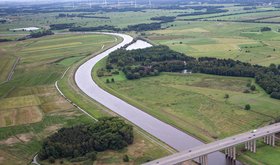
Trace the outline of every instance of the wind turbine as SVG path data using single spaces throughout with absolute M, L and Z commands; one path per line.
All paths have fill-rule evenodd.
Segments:
M 149 0 L 149 7 L 151 8 L 152 7 L 152 3 L 151 0 Z
M 134 7 L 136 8 L 137 7 L 137 3 L 136 0 L 134 0 Z
M 104 5 L 107 6 L 107 0 L 104 0 Z

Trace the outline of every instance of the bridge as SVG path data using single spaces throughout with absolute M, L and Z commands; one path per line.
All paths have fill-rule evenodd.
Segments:
M 256 140 L 263 138 L 264 143 L 273 147 L 275 146 L 275 141 L 276 137 L 275 134 L 280 132 L 280 123 L 276 123 L 268 126 L 263 127 L 253 131 L 244 133 L 220 140 L 207 144 L 192 148 L 163 158 L 146 163 L 143 165 L 172 165 L 176 164 L 177 165 L 189 160 L 194 160 L 202 165 L 208 165 L 207 155 L 211 153 L 224 150 L 225 155 L 231 162 L 235 162 L 236 158 L 236 146 L 244 144 L 245 149 L 255 153 L 256 151 Z

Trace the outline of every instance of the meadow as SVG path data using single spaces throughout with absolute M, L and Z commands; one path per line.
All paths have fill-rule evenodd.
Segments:
M 81 112 L 75 107 L 59 95 L 54 85 L 55 81 L 60 80 L 63 75 L 73 76 L 67 74 L 66 70 L 82 59 L 87 58 L 94 52 L 99 52 L 112 46 L 120 41 L 121 39 L 106 35 L 88 34 L 84 35 L 80 34 L 61 34 L 52 36 L 22 41 L 0 43 L 1 51 L 1 62 L 6 63 L 5 59 L 10 59 L 8 57 L 21 58 L 15 68 L 15 72 L 11 80 L 0 85 L 0 154 L 0 164 L 28 164 L 41 147 L 42 138 L 43 139 L 59 129 L 63 127 L 68 127 L 77 124 L 95 122 L 91 118 Z M 140 131 L 135 129 L 136 140 L 137 144 L 133 144 L 126 150 L 120 153 L 112 152 L 102 153 L 98 160 L 98 164 L 108 161 L 104 157 L 116 157 L 110 161 L 113 163 L 116 161 L 121 162 L 124 154 L 129 153 L 132 162 L 141 162 L 161 157 L 170 153 L 169 151 L 159 146 L 158 143 L 151 140 L 147 136 L 142 135 Z M 83 100 L 76 97 L 73 101 L 88 111 L 93 116 L 97 118 L 110 115 L 111 114 L 103 110 L 104 108 L 91 100 L 89 105 L 86 101 L 87 108 L 83 106 Z M 132 156 L 139 144 L 144 148 L 138 155 Z M 63 88 L 67 96 L 70 91 L 76 95 L 75 91 L 71 91 L 72 89 Z M 10 71 L 8 67 L 6 70 L 1 70 L 1 74 L 6 75 Z M 3 76 L 3 80 L 7 77 Z
M 247 78 L 228 77 L 198 74 L 163 73 L 159 76 L 143 78 L 136 80 L 127 80 L 123 74 L 98 78 L 94 71 L 93 76 L 98 84 L 106 90 L 161 120 L 174 126 L 206 142 L 210 142 L 240 133 L 248 131 L 268 124 L 280 116 L 280 112 L 278 108 L 280 104 L 278 100 L 271 99 L 262 89 L 255 84 L 253 79 Z M 279 147 L 273 148 L 265 146 L 260 142 L 258 149 L 258 154 L 251 154 L 245 151 L 245 155 L 241 155 L 242 148 L 238 151 L 240 159 L 247 163 L 252 159 L 258 163 L 263 162 L 261 156 L 266 150 L 270 152 L 263 155 L 266 157 L 265 162 L 270 162 L 269 158 L 273 158 L 271 162 L 276 162 L 279 160 L 268 153 L 279 154 Z M 249 83 L 257 86 L 257 90 L 249 93 L 243 93 L 248 89 L 247 84 Z M 252 109 L 248 111 L 244 110 L 245 104 L 250 104 Z M 106 83 L 106 79 L 114 78 L 115 82 Z M 102 62 L 96 66 L 95 70 L 103 66 Z M 224 98 L 227 94 L 230 98 Z
M 156 44 L 161 44 L 169 46 L 172 49 L 190 56 L 197 57 L 206 57 L 229 58 L 246 62 L 268 66 L 272 63 L 280 64 L 280 58 L 279 54 L 280 48 L 280 33 L 277 31 L 280 25 L 250 23 L 222 22 L 203 22 L 199 21 L 195 22 L 185 21 L 178 21 L 171 23 L 168 23 L 174 25 L 166 29 L 146 32 L 145 36 Z M 265 26 L 271 27 L 273 31 L 267 32 L 259 32 L 260 28 Z

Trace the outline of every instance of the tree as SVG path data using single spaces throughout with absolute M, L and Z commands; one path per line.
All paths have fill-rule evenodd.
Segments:
M 225 94 L 224 98 L 227 99 L 229 98 L 229 94 Z
M 106 79 L 106 83 L 110 83 L 110 80 L 108 79 Z
M 113 84 L 115 82 L 114 78 L 112 78 L 111 81 Z
M 246 110 L 250 110 L 251 108 L 250 104 L 246 104 L 244 108 Z

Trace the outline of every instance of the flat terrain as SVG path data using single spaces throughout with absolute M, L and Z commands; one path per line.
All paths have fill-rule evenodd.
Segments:
M 126 98 L 130 98 L 138 104 L 145 108 L 146 111 L 163 120 L 170 123 L 207 141 L 211 141 L 217 138 L 221 139 L 268 123 L 276 117 L 280 115 L 278 108 L 280 105 L 279 101 L 269 98 L 260 88 L 255 92 L 247 94 L 243 92 L 247 89 L 246 84 L 252 82 L 252 79 L 228 77 L 223 77 L 199 74 L 189 75 L 163 74 L 161 76 L 145 78 L 133 81 L 125 80 L 118 80 L 114 83 L 106 84 L 112 89 L 122 95 Z M 242 108 L 248 103 L 252 106 L 252 111 L 246 111 Z M 230 95 L 229 99 L 223 98 L 226 94 Z M 105 77 L 103 81 L 105 82 Z
M 126 80 L 123 74 L 113 76 L 115 83 L 106 83 L 106 79 L 110 79 L 113 77 L 107 76 L 97 79 L 99 84 L 110 92 L 136 106 L 164 121 L 181 129 L 207 142 L 213 141 L 216 139 L 220 139 L 257 128 L 267 124 L 280 116 L 280 112 L 278 108 L 280 104 L 278 100 L 272 99 L 260 88 L 256 85 L 253 79 L 247 78 L 229 77 L 200 74 L 180 74 L 164 73 L 159 76 L 144 78 L 137 80 Z M 254 84 L 257 86 L 257 90 L 250 93 L 243 93 L 248 89 L 247 84 Z M 241 159 L 247 161 L 250 159 L 256 159 L 259 155 L 249 154 L 249 158 L 246 153 Z M 263 149 L 268 150 L 273 153 L 278 153 L 278 147 L 274 149 L 267 147 Z M 250 104 L 252 108 L 249 112 L 243 109 L 246 104 Z M 105 64 L 103 59 L 95 69 L 96 70 Z M 264 153 L 262 148 L 258 148 L 259 152 Z M 229 98 L 224 98 L 227 93 Z M 97 77 L 94 73 L 96 79 Z M 276 158 L 272 160 L 277 160 Z
M 234 22 L 202 22 L 179 21 L 172 23 L 174 26 L 167 29 L 147 32 L 146 37 L 158 44 L 168 45 L 172 49 L 186 54 L 187 55 L 197 57 L 206 57 L 229 58 L 255 64 L 265 65 L 269 65 L 272 63 L 280 63 L 280 58 L 279 54 L 280 48 L 280 33 L 276 32 L 279 27 L 278 25 L 238 23 Z M 259 32 L 260 28 L 265 26 L 272 27 L 272 32 Z
M 104 50 L 116 42 L 112 37 L 96 35 L 56 35 L 37 39 L 15 42 L 0 43 L 0 84 L 5 81 L 12 70 L 17 58 L 21 59 L 16 66 L 13 78 L 11 82 L 0 85 L 0 116 L 0 164 L 23 164 L 29 161 L 40 146 L 41 139 L 59 128 L 79 123 L 91 122 L 90 118 L 83 115 L 75 108 L 58 95 L 53 85 L 56 80 L 60 79 L 69 66 L 70 68 L 59 82 L 59 86 L 66 96 L 95 117 L 107 116 L 111 112 L 82 94 L 76 87 L 72 77 L 78 64 L 91 53 L 101 51 L 102 46 L 105 45 Z M 126 80 L 123 73 L 114 77 L 116 82 L 108 84 L 104 83 L 109 76 L 97 80 L 102 87 L 114 94 L 126 100 L 149 113 L 207 142 L 250 130 L 269 123 L 279 117 L 279 101 L 270 98 L 257 85 L 257 91 L 247 94 L 243 93 L 248 83 L 254 84 L 253 79 L 230 77 L 223 77 L 199 74 L 187 75 L 165 73 L 160 76 L 130 81 Z M 280 64 L 280 54 L 279 11 L 269 11 L 279 9 L 269 6 L 262 6 L 249 10 L 244 10 L 244 6 L 236 6 L 232 4 L 218 4 L 226 7 L 230 12 L 177 17 L 175 22 L 166 23 L 162 24 L 163 30 L 148 31 L 135 34 L 149 39 L 156 44 L 168 45 L 171 49 L 196 57 L 207 57 L 228 58 L 267 66 L 272 63 Z M 107 12 L 87 13 L 87 16 L 107 17 L 110 19 L 70 17 L 58 18 L 59 12 L 41 13 L 35 14 L 21 13 L 7 16 L 10 22 L 0 25 L 0 39 L 16 39 L 29 32 L 22 31 L 12 32 L 7 29 L 34 26 L 47 29 L 49 24 L 74 23 L 78 26 L 89 27 L 104 25 L 112 25 L 121 28 L 141 23 L 158 22 L 150 20 L 151 17 L 164 16 L 172 16 L 196 12 L 192 9 L 182 10 L 165 10 L 147 9 L 143 11 L 131 12 Z M 152 155 L 153 159 L 167 154 L 165 150 L 150 142 L 136 133 L 137 145 L 128 149 L 128 155 L 143 155 L 137 158 L 133 158 L 133 162 L 139 163 L 151 159 L 146 155 Z M 246 153 L 239 158 L 250 164 L 264 164 L 264 162 L 275 165 L 280 161 L 276 155 L 280 154 L 279 147 L 273 148 L 264 146 L 259 148 L 257 154 Z M 126 151 L 118 153 L 110 151 L 101 155 L 98 160 L 98 164 L 109 163 L 121 163 L 122 156 Z M 269 27 L 273 30 L 269 32 L 260 32 L 260 27 Z M 244 106 L 249 103 L 253 109 L 249 111 L 243 111 Z M 86 12 L 62 12 L 66 14 L 83 14 Z M 238 22 L 236 21 L 258 21 L 259 23 Z M 138 153 L 138 148 L 144 148 L 145 151 Z M 226 94 L 230 95 L 228 99 L 223 98 Z M 155 152 L 163 154 L 156 155 Z M 189 19 L 196 19 L 194 22 Z
M 20 60 L 16 67 L 12 80 L 0 85 L 0 155 L 0 164 L 26 164 L 30 162 L 35 153 L 37 153 L 41 146 L 42 139 L 48 136 L 63 127 L 67 127 L 78 124 L 93 122 L 91 118 L 82 113 L 59 95 L 55 88 L 54 83 L 64 75 L 65 79 L 73 76 L 73 68 L 69 69 L 69 72 L 65 72 L 68 68 L 72 66 L 82 59 L 87 57 L 94 52 L 98 52 L 111 46 L 117 43 L 115 37 L 104 35 L 87 35 L 70 34 L 66 35 L 57 35 L 35 39 L 13 42 L 0 43 L 2 51 L 1 57 L 19 57 Z M 121 162 L 124 154 L 128 154 L 131 158 L 131 162 L 142 162 L 169 154 L 169 151 L 159 146 L 157 142 L 151 141 L 136 130 L 136 144 L 131 145 L 128 150 L 122 151 L 121 153 L 113 152 L 102 153 L 97 164 L 101 164 L 108 161 L 106 157 L 114 157 L 110 163 Z M 77 104 L 89 111 L 89 113 L 95 117 L 100 117 L 109 115 L 109 113 L 104 112 L 104 108 L 92 101 L 84 103 L 81 95 L 72 100 Z M 140 144 L 143 149 L 136 156 L 132 156 Z M 66 86 L 61 85 L 68 95 L 71 89 L 66 87 L 69 82 L 65 81 Z M 76 95 L 76 90 L 71 93 Z

